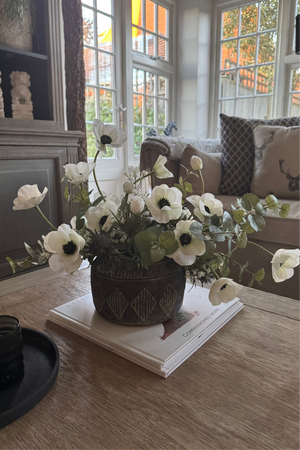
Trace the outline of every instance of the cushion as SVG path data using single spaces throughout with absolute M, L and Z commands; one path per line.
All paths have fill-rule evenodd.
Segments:
M 186 170 L 181 166 L 185 166 L 188 170 L 192 170 L 190 163 L 191 157 L 195 155 L 201 158 L 203 162 L 202 176 L 204 180 L 205 186 L 205 191 L 214 194 L 218 194 L 218 190 L 221 179 L 221 153 L 206 153 L 199 150 L 192 145 L 188 144 L 185 148 L 181 160 L 181 165 L 179 171 L 179 176 L 186 177 Z M 190 182 L 193 188 L 193 195 L 202 195 L 202 184 L 199 178 L 193 175 L 189 175 L 186 180 Z
M 237 195 L 241 196 L 247 192 L 250 192 L 250 187 L 253 173 L 255 152 L 254 146 L 253 125 L 257 124 L 288 127 L 296 126 L 300 126 L 300 117 L 295 117 L 265 120 L 239 118 L 234 116 L 230 117 L 220 113 L 221 125 L 222 161 L 222 180 L 219 189 L 220 194 Z
M 248 238 L 258 241 L 262 241 L 262 245 L 264 246 L 263 241 L 267 242 L 278 243 L 280 248 L 287 248 L 284 246 L 299 247 L 300 243 L 300 206 L 299 201 L 295 200 L 284 199 L 280 200 L 280 204 L 286 203 L 290 203 L 290 211 L 287 218 L 281 218 L 273 213 L 273 211 L 268 210 L 265 217 L 266 225 L 262 230 L 248 235 Z M 228 210 L 232 205 L 236 205 L 236 196 L 223 195 L 219 195 L 215 197 L 223 203 L 224 210 Z M 245 260 L 247 260 L 247 247 L 244 252 L 245 254 Z
M 300 176 L 299 157 L 300 127 L 292 127 L 288 128 L 284 127 L 260 126 L 255 126 L 254 131 L 255 155 L 254 169 L 251 187 L 251 192 L 262 198 L 270 194 L 274 195 L 280 199 L 299 199 L 299 182 Z

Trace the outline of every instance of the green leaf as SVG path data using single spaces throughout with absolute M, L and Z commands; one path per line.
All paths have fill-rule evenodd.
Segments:
M 245 223 L 247 224 L 242 224 L 241 227 L 243 231 L 246 231 L 246 233 L 250 234 L 254 232 L 255 231 L 249 223 Z
M 224 258 L 224 260 L 223 264 L 220 268 L 220 272 L 221 276 L 226 277 L 230 274 L 230 270 L 228 266 L 228 258 Z
M 263 204 L 260 200 L 255 206 L 254 208 L 257 215 L 260 216 L 265 216 L 267 212 L 263 205 Z
M 154 244 L 150 251 L 150 254 L 152 262 L 155 263 L 161 261 L 165 256 L 165 250 L 158 244 Z
M 229 230 L 227 231 L 232 231 L 234 228 L 234 224 L 231 216 L 226 210 L 223 215 L 223 227 L 224 231 Z
M 214 215 L 210 217 L 209 221 L 210 225 L 212 225 L 218 227 L 220 226 L 220 221 L 219 217 L 215 214 Z
M 263 268 L 261 269 L 254 275 L 254 279 L 259 282 L 264 279 L 265 275 L 265 271 Z
M 244 214 L 244 210 L 235 210 L 233 213 L 233 217 L 236 223 L 238 224 L 242 222 L 245 212 Z
M 242 198 L 241 201 L 241 205 L 245 210 L 250 211 L 252 210 L 252 206 L 249 200 L 247 199 Z
M 183 182 L 183 178 L 181 175 L 179 178 L 179 182 L 182 186 Z
M 290 211 L 290 205 L 286 203 L 285 203 L 281 205 L 281 208 L 279 212 L 279 216 L 282 218 L 286 218 L 288 215 Z
M 69 193 L 68 186 L 65 186 L 64 193 L 64 198 L 67 200 L 69 200 Z
M 242 276 L 243 278 L 244 273 L 247 268 L 249 264 L 247 261 L 244 266 L 241 268 L 239 276 L 239 282 L 243 281 L 242 280 Z
M 202 234 L 203 226 L 202 224 L 198 222 L 193 222 L 189 229 L 189 230 L 194 236 L 203 241 L 207 240 L 206 239 L 204 235 Z
M 26 248 L 27 253 L 33 257 L 35 257 L 38 253 L 37 251 L 32 249 L 28 244 L 24 242 L 25 250 Z
M 143 251 L 145 252 L 141 252 L 141 259 L 143 264 L 146 268 L 151 265 L 153 264 L 152 259 L 151 261 L 150 251 Z
M 85 225 L 85 222 L 84 218 L 83 218 L 78 219 L 77 217 L 76 222 L 76 230 L 78 231 L 82 229 Z
M 192 193 L 193 192 L 193 188 L 191 183 L 189 182 L 185 182 L 184 185 L 185 190 L 189 193 Z
M 254 282 L 254 278 L 252 278 L 249 283 L 248 286 L 248 287 L 252 287 L 252 286 Z
M 216 244 L 212 241 L 205 241 L 206 251 L 201 257 L 202 258 L 206 260 L 211 259 L 213 256 L 216 248 Z
M 157 238 L 157 241 L 159 237 L 162 233 L 162 230 L 157 226 L 151 226 L 153 227 L 149 227 L 147 230 L 152 232 L 155 233 L 155 234 Z
M 166 255 L 170 255 L 174 253 L 178 248 L 178 243 L 175 237 L 175 235 L 173 231 L 166 231 L 161 234 L 159 238 L 159 243 L 162 245 Z
M 212 234 L 212 238 L 217 242 L 224 242 L 225 240 L 225 236 L 219 228 L 213 225 L 209 225 L 209 230 Z
M 269 195 L 265 198 L 265 202 L 266 202 L 269 209 L 273 209 L 278 207 L 279 203 L 277 199 L 274 195 Z
M 182 192 L 182 196 L 185 198 L 187 195 L 187 193 L 183 186 L 179 185 L 181 184 L 175 183 L 174 182 L 174 187 L 175 187 L 181 191 Z
M 258 226 L 252 215 L 250 215 L 247 217 L 247 221 L 251 227 L 252 227 L 254 231 L 258 232 L 259 230 Z
M 248 202 L 249 202 L 252 208 L 250 209 L 255 208 L 255 207 L 258 202 L 260 202 L 259 198 L 255 195 L 251 193 L 247 193 L 243 195 L 241 203 L 245 202 L 248 206 Z M 246 207 L 245 209 L 247 209 Z
M 266 223 L 264 218 L 262 216 L 256 215 L 254 217 L 253 215 L 253 220 L 254 220 L 259 230 L 261 230 L 265 227 Z
M 246 231 L 244 231 L 239 235 L 241 236 L 237 236 L 237 247 L 242 249 L 246 247 L 247 245 L 247 235 Z
M 155 233 L 154 232 L 149 230 L 145 230 L 137 234 L 134 239 L 136 245 L 138 249 L 141 253 L 150 250 L 152 246 L 153 242 L 157 241 L 157 237 Z
M 6 258 L 6 259 L 10 265 L 14 274 L 16 273 L 15 268 L 16 268 L 16 264 L 11 258 L 7 257 Z

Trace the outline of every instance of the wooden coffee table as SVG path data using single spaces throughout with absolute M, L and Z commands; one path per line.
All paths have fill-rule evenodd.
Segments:
M 299 449 L 299 301 L 247 288 L 239 294 L 246 307 L 168 378 L 164 379 L 78 336 L 47 321 L 47 313 L 53 308 L 83 295 L 89 292 L 89 269 L 84 269 L 71 276 L 65 276 L 0 298 L 0 314 L 14 315 L 19 318 L 23 326 L 45 332 L 57 343 L 60 353 L 60 369 L 55 385 L 43 400 L 32 410 L 15 422 L 0 430 L 0 449 L 8 449 L 182 449 Z

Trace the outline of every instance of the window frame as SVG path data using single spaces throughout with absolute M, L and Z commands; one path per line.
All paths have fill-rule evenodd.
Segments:
M 295 21 L 296 0 L 279 0 L 278 17 L 278 26 L 276 52 L 274 67 L 273 111 L 272 117 L 282 117 L 288 115 L 288 98 L 287 93 L 289 89 L 288 80 L 290 79 L 288 74 L 295 66 L 300 67 L 300 57 L 292 52 L 292 44 L 294 37 L 294 26 L 290 26 Z M 216 49 L 211 59 L 211 98 L 209 114 L 209 137 L 218 138 L 218 119 L 220 88 L 220 81 L 219 74 L 220 72 L 221 44 L 222 13 L 229 10 L 246 6 L 255 3 L 259 3 L 264 0 L 251 1 L 247 0 L 243 1 L 239 0 L 216 0 L 214 11 L 214 20 L 212 26 L 212 48 Z M 236 66 L 236 71 L 240 70 L 240 66 Z

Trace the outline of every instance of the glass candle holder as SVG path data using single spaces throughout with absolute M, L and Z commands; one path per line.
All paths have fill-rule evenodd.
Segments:
M 10 316 L 0 316 L 0 389 L 4 389 L 21 380 L 24 375 L 23 348 L 23 341 L 21 328 L 19 320 L 17 318 Z

